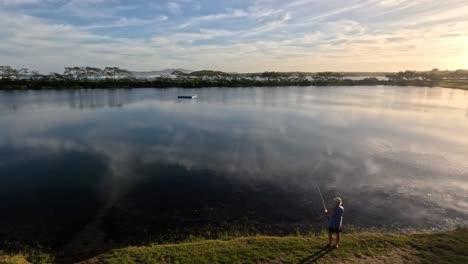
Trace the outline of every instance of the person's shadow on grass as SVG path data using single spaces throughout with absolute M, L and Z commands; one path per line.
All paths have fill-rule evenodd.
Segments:
M 323 257 L 334 249 L 334 247 L 323 247 L 312 255 L 307 257 L 299 262 L 298 264 L 309 264 L 316 263 L 319 259 L 323 258 Z

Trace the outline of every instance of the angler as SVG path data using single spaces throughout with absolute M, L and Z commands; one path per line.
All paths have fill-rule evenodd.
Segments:
M 329 243 L 326 245 L 331 248 L 332 244 L 332 238 L 333 234 L 336 234 L 336 243 L 334 246 L 335 248 L 339 248 L 340 234 L 342 231 L 342 224 L 343 218 L 344 208 L 342 205 L 342 199 L 338 197 L 336 197 L 335 199 L 334 197 L 335 207 L 331 209 L 325 209 L 325 215 L 330 216 L 329 219 Z

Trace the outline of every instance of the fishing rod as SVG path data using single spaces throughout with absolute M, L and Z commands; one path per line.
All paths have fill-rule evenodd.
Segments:
M 318 162 L 317 162 L 311 172 L 311 174 L 314 174 L 319 168 L 322 162 L 322 155 L 320 155 Z M 319 192 L 321 199 L 324 209 L 325 211 L 326 209 L 326 208 L 324 200 L 320 189 L 318 185 L 318 183 L 316 186 Z
M 314 167 L 311 173 L 312 174 L 313 174 L 317 171 L 321 164 L 322 160 L 322 155 L 320 155 L 319 160 Z M 326 208 L 324 200 L 320 189 L 318 185 L 318 183 L 316 186 L 319 192 L 321 199 L 324 209 L 325 211 L 326 209 Z
M 320 189 L 318 185 L 317 184 L 317 188 L 319 192 L 319 194 L 321 198 L 321 199 L 324 209 L 325 212 L 327 210 L 326 207 L 322 194 Z

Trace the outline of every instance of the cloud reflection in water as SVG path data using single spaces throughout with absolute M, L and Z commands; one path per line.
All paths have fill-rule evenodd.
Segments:
M 289 88 L 212 88 L 193 91 L 178 89 L 94 90 L 26 92 L 1 92 L 0 125 L 5 128 L 0 131 L 0 181 L 15 190 L 18 197 L 26 197 L 32 191 L 19 183 L 21 173 L 27 173 L 30 181 L 43 193 L 59 193 L 78 189 L 79 193 L 92 192 L 101 209 L 107 211 L 103 219 L 107 223 L 109 236 L 117 240 L 126 237 L 130 240 L 150 239 L 168 229 L 211 225 L 220 228 L 230 224 L 253 227 L 266 232 L 292 231 L 296 228 L 320 227 L 321 206 L 315 187 L 320 185 L 328 202 L 335 195 L 343 196 L 347 209 L 344 223 L 358 227 L 399 228 L 445 228 L 468 221 L 468 206 L 466 202 L 468 171 L 466 161 L 468 142 L 464 136 L 468 131 L 466 112 L 468 96 L 461 91 L 431 88 L 393 87 L 293 87 Z M 198 93 L 198 99 L 182 101 L 175 99 L 178 93 Z M 82 162 L 87 159 L 100 166 L 100 170 L 89 170 L 93 166 Z M 77 188 L 82 180 L 90 183 L 81 189 Z M 60 181 L 60 192 L 50 187 Z M 44 165 L 61 167 L 56 171 Z M 9 200 L 9 206 L 15 206 L 15 200 Z M 9 194 L 6 187 L 1 195 Z M 32 155 L 38 159 L 28 159 Z

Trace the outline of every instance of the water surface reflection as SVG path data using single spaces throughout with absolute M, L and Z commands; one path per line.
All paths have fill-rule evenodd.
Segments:
M 37 241 L 70 251 L 80 242 L 90 240 L 90 233 L 109 244 L 175 239 L 181 239 L 190 233 L 212 235 L 224 231 L 278 234 L 320 229 L 324 223 L 316 186 L 322 187 L 327 202 L 336 195 L 342 196 L 346 205 L 345 225 L 360 228 L 411 229 L 448 228 L 468 221 L 468 164 L 466 160 L 468 152 L 468 95 L 465 91 L 433 88 L 399 87 L 292 87 L 288 88 L 260 88 L 155 89 L 0 92 L 0 182 L 1 207 L 0 234 L 4 240 Z M 176 95 L 198 93 L 197 100 L 177 100 Z

